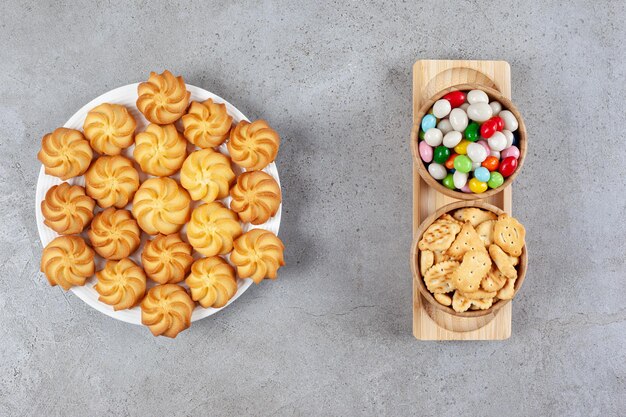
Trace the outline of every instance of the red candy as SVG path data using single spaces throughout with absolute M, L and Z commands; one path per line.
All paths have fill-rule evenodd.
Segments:
M 443 99 L 448 100 L 450 103 L 452 108 L 456 108 L 461 106 L 465 101 L 466 99 L 466 95 L 464 92 L 460 91 L 453 91 L 443 96 Z
M 454 160 L 458 154 L 454 153 L 452 153 L 452 154 L 447 160 L 444 164 L 447 169 L 453 169 L 454 167 Z
M 504 159 L 501 163 L 499 167 L 499 171 L 502 175 L 504 177 L 508 177 L 513 174 L 513 173 L 516 169 L 518 165 L 518 161 L 513 157 L 512 156 Z
M 504 124 L 503 119 L 498 116 L 495 116 L 490 119 L 497 121 L 496 122 L 496 130 L 498 131 L 502 131 L 504 128 Z
M 486 168 L 491 172 L 496 171 L 499 165 L 499 160 L 497 157 L 493 156 L 488 156 L 482 163 L 481 165 Z

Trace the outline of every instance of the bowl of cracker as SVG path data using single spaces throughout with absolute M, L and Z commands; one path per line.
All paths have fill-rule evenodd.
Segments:
M 494 313 L 515 297 L 522 285 L 526 274 L 528 260 L 525 239 L 525 228 L 519 221 L 496 206 L 480 201 L 459 201 L 442 207 L 426 219 L 419 227 L 411 251 L 411 268 L 421 295 L 434 308 L 458 317 L 480 317 Z

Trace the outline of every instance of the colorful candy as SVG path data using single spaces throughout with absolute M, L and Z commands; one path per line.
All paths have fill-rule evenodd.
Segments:
M 452 108 L 456 108 L 461 106 L 466 100 L 466 95 L 464 92 L 460 91 L 454 91 L 444 95 L 443 99 L 444 99 L 450 102 Z
M 469 182 L 469 187 L 471 191 L 478 194 L 482 193 L 486 191 L 488 187 L 487 183 L 480 181 L 476 178 L 472 178 Z
M 450 101 L 443 99 L 439 99 L 441 100 L 436 101 L 434 105 L 433 106 L 433 115 L 439 119 L 441 119 L 447 116 L 450 112 L 452 107 Z
M 466 173 L 470 172 L 472 167 L 472 162 L 468 156 L 464 155 L 458 155 L 454 160 L 453 166 L 454 165 L 455 170 Z
M 450 155 L 451 153 L 450 149 L 444 146 L 437 146 L 434 150 L 433 158 L 434 162 L 438 163 L 439 164 L 444 164 Z
M 513 174 L 513 173 L 517 167 L 518 163 L 517 159 L 511 156 L 508 157 L 504 159 L 503 159 L 499 167 L 499 171 L 502 175 L 504 177 L 508 177 Z
M 423 117 L 420 123 L 418 149 L 420 158 L 424 161 L 431 176 L 450 189 L 470 193 L 483 194 L 487 189 L 502 187 L 506 178 L 512 175 L 518 167 L 520 152 L 517 144 L 519 123 L 511 111 L 502 108 L 502 103 L 495 101 L 489 101 L 489 94 L 479 89 L 467 92 L 457 91 L 450 92 L 434 103 L 428 114 Z

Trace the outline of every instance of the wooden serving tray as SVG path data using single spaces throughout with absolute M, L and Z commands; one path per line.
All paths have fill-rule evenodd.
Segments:
M 425 60 L 418 60 L 413 67 L 413 123 L 417 122 L 416 117 L 423 103 L 440 91 L 448 87 L 461 84 L 476 83 L 499 90 L 505 97 L 510 98 L 510 65 L 504 61 Z M 413 276 L 413 333 L 418 340 L 501 340 L 509 338 L 511 334 L 511 301 L 494 314 L 478 318 L 464 318 L 456 317 L 432 307 L 421 297 Z M 413 169 L 413 234 L 414 237 L 421 222 L 440 207 L 459 200 L 444 195 L 434 190 L 423 181 L 414 164 Z M 510 186 L 493 196 L 482 200 L 492 204 L 511 214 L 512 204 L 512 191 Z

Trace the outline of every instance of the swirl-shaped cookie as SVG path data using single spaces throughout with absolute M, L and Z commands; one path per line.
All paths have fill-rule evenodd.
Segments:
M 182 117 L 185 138 L 198 147 L 203 148 L 216 147 L 220 145 L 227 139 L 232 123 L 232 117 L 228 115 L 225 104 L 213 102 L 210 98 L 203 102 L 192 102 L 187 114 Z
M 143 270 L 131 260 L 128 258 L 124 258 L 118 261 L 107 261 L 104 268 L 96 273 L 97 281 L 93 288 L 100 294 L 98 300 L 113 307 L 115 311 L 132 308 L 140 302 L 145 295 L 146 287 L 146 277 Z
M 161 284 L 170 283 L 177 283 L 184 280 L 193 262 L 192 251 L 192 246 L 181 239 L 178 233 L 168 235 L 159 235 L 153 240 L 148 240 L 143 249 L 141 258 L 143 267 L 148 277 Z
M 151 175 L 164 177 L 169 176 L 175 173 L 179 170 L 185 159 L 187 142 L 183 136 L 178 132 L 173 124 L 166 125 L 150 124 L 145 131 L 137 134 L 135 138 L 135 147 L 133 153 L 134 158 L 139 164 L 143 171 Z
M 139 175 L 137 171 L 130 160 L 120 155 L 114 156 L 101 156 L 94 162 L 85 175 L 86 191 L 89 196 L 95 199 L 101 208 L 106 208 L 111 207 L 122 208 L 126 206 L 133 197 L 139 186 Z
M 230 159 L 226 156 L 209 148 L 193 152 L 189 155 L 183 164 L 180 177 L 181 185 L 189 191 L 190 195 L 193 200 L 202 200 L 209 202 L 228 197 L 230 185 L 235 181 L 235 175 L 230 164 Z
M 147 325 L 154 336 L 158 336 L 162 335 L 167 337 L 174 338 L 182 331 L 190 327 L 191 323 L 191 317 L 195 304 L 183 287 L 175 284 L 165 284 L 163 285 L 158 285 L 150 289 L 141 303 L 142 317 L 142 324 Z
M 186 89 L 185 82 L 181 76 L 175 77 L 170 71 L 166 70 L 160 75 L 152 71 L 147 82 L 140 83 L 138 87 L 138 98 L 136 103 L 138 108 L 150 122 L 158 124 L 169 124 L 174 122 L 180 118 L 185 112 L 189 103 L 190 94 Z
M 117 104 L 103 103 L 90 110 L 86 117 L 83 125 L 84 135 L 90 142 L 92 148 L 100 154 L 113 155 L 119 155 L 123 149 L 128 147 L 133 143 L 133 139 L 136 126 L 136 122 L 134 118 L 124 106 Z
M 242 120 L 230 133 L 230 139 L 227 143 L 227 147 L 233 162 L 248 170 L 261 170 L 274 161 L 277 155 L 280 143 L 280 138 L 277 132 L 268 125 L 266 121 L 262 120 L 257 120 L 252 123 Z
M 85 284 L 86 280 L 94 274 L 95 267 L 94 260 L 94 252 L 85 242 L 81 237 L 75 236 L 60 236 L 51 241 L 44 249 L 42 253 L 40 270 L 45 274 L 51 286 L 60 285 L 66 292 L 73 286 L 81 286 Z
M 261 229 L 253 229 L 240 236 L 234 243 L 234 249 L 230 256 L 231 262 L 236 266 L 239 277 L 244 278 L 250 277 L 254 282 L 258 284 L 265 278 L 275 279 L 277 275 L 277 270 L 285 264 L 283 256 L 284 246 L 280 239 L 271 232 Z
M 93 220 L 90 228 L 87 233 L 89 237 L 91 244 L 96 252 L 105 259 L 118 260 L 130 256 L 139 246 L 141 238 L 141 232 L 136 221 L 128 210 L 117 210 L 111 207 L 97 214 Z
M 41 210 L 44 217 L 44 224 L 60 234 L 68 235 L 81 233 L 94 216 L 93 212 L 95 205 L 95 201 L 90 197 L 86 195 L 83 187 L 76 185 L 71 186 L 69 183 L 65 182 L 51 187 L 47 192 L 44 200 L 41 204 Z
M 165 177 L 163 178 L 152 178 L 145 181 L 141 186 L 135 195 L 133 202 L 132 211 L 133 215 L 137 220 L 141 228 L 147 233 L 151 235 L 155 235 L 159 233 L 166 234 L 171 234 L 177 232 L 189 219 L 191 200 L 187 191 L 183 188 L 174 180 L 170 178 Z
M 219 308 L 224 307 L 237 291 L 237 284 L 234 270 L 232 266 L 218 256 L 202 258 L 195 261 L 192 266 L 190 274 L 185 281 L 191 291 L 191 296 L 193 300 L 198 302 L 202 307 L 208 308 L 210 307 Z
M 262 171 L 252 171 L 241 174 L 237 179 L 237 184 L 229 191 L 232 198 L 230 206 L 232 210 L 238 213 L 239 217 L 242 221 L 258 225 L 266 222 L 277 213 L 281 202 L 281 190 L 278 184 L 273 177 Z
M 93 152 L 88 142 L 80 131 L 72 129 L 62 128 L 57 128 L 51 133 L 45 135 L 42 139 L 41 148 L 38 154 L 38 158 L 44 166 L 46 174 L 55 176 L 64 180 L 84 174 L 88 169 L 93 157 Z
M 220 202 L 212 202 L 203 204 L 195 208 L 192 213 L 191 218 L 187 226 L 187 236 L 190 243 L 196 251 L 208 257 L 218 255 L 224 255 L 232 251 L 233 245 L 233 240 L 242 234 L 242 228 L 236 213 L 226 207 Z

